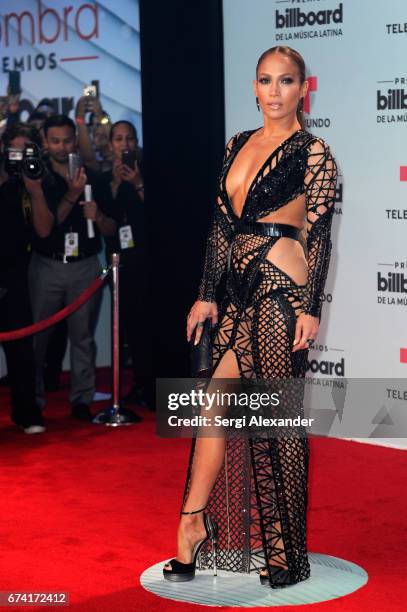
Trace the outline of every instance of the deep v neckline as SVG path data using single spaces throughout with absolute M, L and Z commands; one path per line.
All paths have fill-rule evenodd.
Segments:
M 248 136 L 238 150 L 233 155 L 227 168 L 223 178 L 223 190 L 225 194 L 231 210 L 236 219 L 241 220 L 243 217 L 248 199 L 258 181 L 259 176 L 261 176 L 267 166 L 274 157 L 283 147 L 289 141 L 297 134 L 302 131 L 302 128 L 298 129 L 278 145 L 267 157 L 255 174 L 253 179 L 250 184 L 244 200 L 240 216 L 237 215 L 234 209 L 232 201 L 228 193 L 226 185 L 227 178 L 231 168 L 235 160 L 238 155 L 249 141 L 252 136 L 262 128 L 258 128 L 255 130 L 250 131 Z M 272 170 L 274 170 L 279 165 L 280 161 L 278 161 Z

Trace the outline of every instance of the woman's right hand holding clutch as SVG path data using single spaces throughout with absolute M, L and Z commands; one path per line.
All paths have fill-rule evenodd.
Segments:
M 190 342 L 194 329 L 197 328 L 195 336 L 194 345 L 198 344 L 200 340 L 205 320 L 209 318 L 214 326 L 218 320 L 218 310 L 216 302 L 206 302 L 198 300 L 193 304 L 187 319 L 187 340 Z

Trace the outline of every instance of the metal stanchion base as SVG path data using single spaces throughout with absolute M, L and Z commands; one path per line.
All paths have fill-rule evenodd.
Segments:
M 140 422 L 142 419 L 137 415 L 129 410 L 125 409 L 121 407 L 119 408 L 112 406 L 100 412 L 92 419 L 92 423 L 97 424 L 103 424 L 111 427 L 115 427 L 134 424 Z

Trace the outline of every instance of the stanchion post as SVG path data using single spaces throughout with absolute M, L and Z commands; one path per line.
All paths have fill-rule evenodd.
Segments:
M 120 407 L 120 352 L 119 338 L 120 334 L 119 307 L 119 277 L 120 253 L 113 253 L 111 258 L 112 270 L 112 281 L 113 285 L 112 296 L 112 308 L 113 312 L 112 329 L 112 355 L 113 393 L 113 410 L 117 413 Z
M 111 258 L 112 286 L 112 377 L 113 399 L 113 405 L 97 414 L 93 419 L 93 423 L 102 424 L 113 427 L 132 424 L 142 420 L 137 415 L 130 411 L 121 408 L 120 403 L 120 324 L 119 281 L 120 253 L 112 253 Z

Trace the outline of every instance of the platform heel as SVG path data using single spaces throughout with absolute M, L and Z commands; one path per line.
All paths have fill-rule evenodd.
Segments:
M 206 529 L 208 534 L 211 541 L 211 547 L 212 545 L 211 553 L 213 569 L 213 574 L 215 578 L 217 575 L 217 555 L 218 533 L 218 526 L 216 522 L 210 517 L 204 514 L 204 520 Z
M 212 552 L 213 570 L 213 574 L 216 578 L 217 574 L 217 540 L 212 540 Z
M 171 569 L 163 568 L 164 579 L 175 582 L 184 582 L 192 580 L 195 576 L 196 564 L 200 567 L 200 555 L 202 547 L 210 540 L 212 544 L 212 557 L 214 565 L 214 574 L 216 577 L 216 565 L 217 545 L 218 525 L 208 515 L 204 514 L 203 516 L 206 533 L 206 537 L 195 544 L 192 554 L 192 562 L 187 564 L 181 562 L 176 559 L 172 559 L 167 563 L 171 564 Z M 200 509 L 200 510 L 188 512 L 181 512 L 181 514 L 186 515 L 196 514 L 205 510 L 205 508 Z

